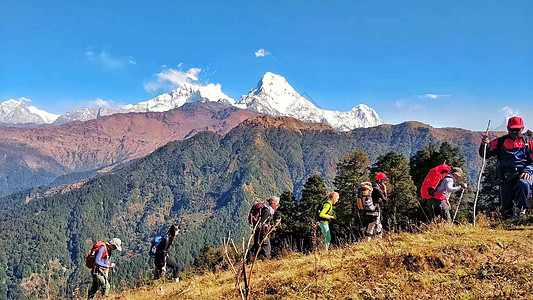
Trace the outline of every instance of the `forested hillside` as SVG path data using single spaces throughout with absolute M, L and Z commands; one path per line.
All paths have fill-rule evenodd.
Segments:
M 150 240 L 154 235 L 162 233 L 175 221 L 182 225 L 183 233 L 178 238 L 173 251 L 181 268 L 190 265 L 206 242 L 218 245 L 230 229 L 234 237 L 242 236 L 249 231 L 245 218 L 251 204 L 271 195 L 280 195 L 286 191 L 300 192 L 305 181 L 312 174 L 320 174 L 331 188 L 336 171 L 336 165 L 343 156 L 356 150 L 365 150 L 372 161 L 391 150 L 410 156 L 429 143 L 438 143 L 447 140 L 461 148 L 471 168 L 479 163 L 476 154 L 480 134 L 458 129 L 434 129 L 419 123 L 405 123 L 394 126 L 389 125 L 340 133 L 322 124 L 306 124 L 291 118 L 257 117 L 244 122 L 223 137 L 210 132 L 202 132 L 184 141 L 170 143 L 151 154 L 117 170 L 72 187 L 57 189 L 53 192 L 24 192 L 2 199 L 7 205 L 0 210 L 1 261 L 5 261 L 7 266 L 5 273 L 0 269 L 0 298 L 41 298 L 47 291 L 56 296 L 70 297 L 82 292 L 77 288 L 88 284 L 89 272 L 84 266 L 85 255 L 93 241 L 117 236 L 123 240 L 125 251 L 116 257 L 118 264 L 117 273 L 113 274 L 115 286 L 129 286 L 151 273 L 147 252 Z

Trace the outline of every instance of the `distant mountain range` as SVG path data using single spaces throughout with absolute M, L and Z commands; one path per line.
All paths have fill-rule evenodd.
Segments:
M 345 112 L 325 110 L 317 107 L 310 101 L 297 92 L 287 81 L 284 77 L 268 71 L 261 79 L 256 87 L 247 94 L 242 96 L 237 102 L 222 92 L 220 85 L 210 84 L 204 86 L 186 83 L 177 89 L 154 98 L 134 105 L 126 105 L 118 108 L 102 107 L 85 108 L 80 110 L 70 111 L 61 115 L 54 115 L 38 109 L 33 106 L 27 106 L 23 100 L 8 100 L 0 105 L 0 123 L 15 124 L 21 124 L 26 123 L 59 125 L 74 121 L 87 121 L 98 117 L 120 113 L 139 112 L 161 112 L 181 107 L 186 103 L 201 102 L 215 102 L 228 104 L 242 109 L 246 109 L 261 114 L 272 116 L 290 116 L 308 123 L 325 123 L 340 131 L 348 131 L 356 128 L 377 126 L 384 123 L 378 114 L 371 108 L 363 104 L 356 105 L 351 111 Z
M 256 114 L 252 111 L 240 109 L 226 104 L 216 103 L 190 103 L 179 109 L 161 112 L 117 114 L 85 122 L 77 121 L 59 126 L 43 126 L 35 128 L 7 127 L 0 127 L 0 196 L 42 185 L 49 185 L 55 181 L 59 184 L 74 182 L 94 175 L 97 170 L 121 164 L 135 158 L 144 156 L 171 141 L 181 140 L 192 136 L 202 131 L 210 131 L 220 134 L 225 134 L 244 120 Z

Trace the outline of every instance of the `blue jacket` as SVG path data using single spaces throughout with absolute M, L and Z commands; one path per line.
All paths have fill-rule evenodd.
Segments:
M 95 257 L 95 269 L 99 269 L 106 274 L 108 269 L 110 265 L 110 259 L 111 251 L 106 249 L 106 245 L 100 247 Z
M 514 141 L 507 135 L 504 136 L 493 140 L 485 146 L 487 150 L 486 154 L 486 158 L 488 158 L 496 156 L 498 160 L 497 165 L 498 173 L 500 174 L 516 169 L 519 171 L 533 175 L 533 155 L 526 146 L 524 141 L 527 137 L 518 138 Z M 483 156 L 483 143 L 478 150 L 481 157 Z M 501 148 L 498 152 L 498 141 L 500 138 Z M 529 139 L 529 144 L 533 145 L 533 140 Z

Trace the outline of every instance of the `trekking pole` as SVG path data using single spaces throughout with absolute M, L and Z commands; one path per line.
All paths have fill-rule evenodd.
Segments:
M 464 189 L 463 189 L 460 196 L 456 209 L 454 216 L 452 220 L 452 223 L 453 225 L 456 218 L 461 202 L 464 194 Z
M 476 210 L 479 193 L 480 188 L 481 180 L 485 166 L 486 160 L 486 153 L 487 145 L 483 144 L 483 154 L 482 165 L 481 170 L 478 177 L 476 192 L 474 204 L 473 213 L 473 224 L 475 227 L 476 223 Z M 490 129 L 491 120 L 489 120 L 487 128 L 485 134 L 483 138 L 488 135 L 489 127 Z
M 420 206 L 423 213 L 428 221 L 429 222 L 431 222 L 425 211 L 425 210 L 418 199 L 417 197 L 417 201 L 419 205 Z

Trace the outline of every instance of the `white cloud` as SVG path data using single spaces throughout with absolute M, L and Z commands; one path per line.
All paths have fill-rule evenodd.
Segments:
M 106 100 L 99 98 L 89 102 L 89 105 L 93 107 L 103 107 L 108 108 L 113 107 L 115 103 L 114 102 L 113 100 Z
M 434 100 L 440 98 L 446 97 L 450 97 L 452 95 L 439 94 L 435 94 L 427 93 L 429 94 L 421 95 L 417 95 L 418 98 L 423 99 L 429 99 Z
M 266 51 L 268 50 L 262 49 L 257 49 L 259 50 L 255 51 L 255 56 L 258 57 L 264 57 L 270 55 L 270 52 Z
M 198 80 L 198 76 L 202 70 L 198 68 L 191 68 L 186 72 L 173 69 L 167 69 L 157 74 L 155 79 L 144 83 L 144 87 L 147 92 L 154 92 L 160 89 L 164 88 L 168 88 L 172 89 L 180 87 L 184 84 L 192 84 Z
M 32 100 L 28 98 L 25 97 L 21 97 L 17 99 L 18 101 L 31 102 Z
M 85 55 L 89 60 L 101 63 L 106 67 L 110 69 L 116 69 L 124 67 L 128 63 L 132 65 L 136 65 L 136 60 L 131 56 L 119 58 L 111 55 L 105 51 L 95 51 L 89 50 L 85 52 Z
M 505 114 L 505 118 L 507 119 L 510 118 L 514 116 L 520 116 L 520 112 L 519 111 L 508 106 L 504 106 L 506 107 L 501 108 L 501 112 L 502 110 Z

